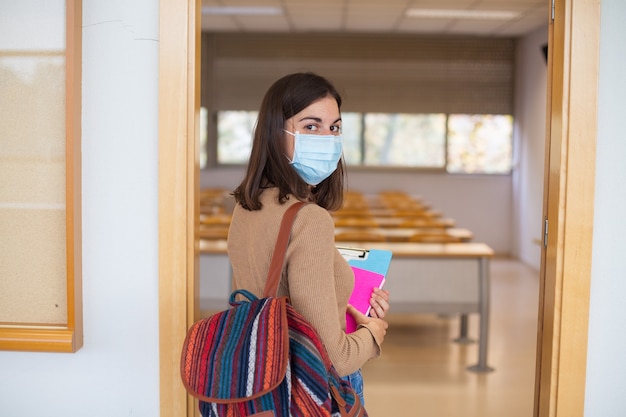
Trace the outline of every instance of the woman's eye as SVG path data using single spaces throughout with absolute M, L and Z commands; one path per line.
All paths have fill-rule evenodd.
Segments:
M 334 133 L 340 133 L 341 131 L 341 126 L 331 126 L 331 131 Z
M 318 129 L 319 128 L 315 125 L 309 125 L 305 126 L 305 129 L 311 131 L 317 131 Z

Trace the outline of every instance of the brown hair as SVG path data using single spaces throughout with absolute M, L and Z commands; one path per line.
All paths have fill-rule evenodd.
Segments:
M 290 194 L 303 201 L 311 201 L 329 210 L 338 210 L 343 203 L 343 190 L 345 173 L 342 160 L 339 161 L 337 168 L 331 175 L 315 187 L 311 187 L 298 175 L 285 156 L 282 141 L 285 122 L 317 100 L 329 96 L 335 99 L 340 110 L 341 108 L 341 97 L 333 85 L 323 77 L 310 72 L 290 74 L 279 79 L 269 88 L 262 102 L 254 132 L 251 154 L 244 179 L 233 193 L 235 200 L 248 210 L 258 210 L 263 208 L 259 198 L 265 188 L 274 187 L 279 188 L 279 203 L 284 203 Z

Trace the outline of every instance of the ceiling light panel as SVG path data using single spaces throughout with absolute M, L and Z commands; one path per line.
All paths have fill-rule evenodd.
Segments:
M 342 31 L 345 20 L 345 8 L 341 2 L 333 2 L 321 7 L 318 3 L 289 1 L 285 2 L 286 10 L 286 14 L 297 31 Z
M 280 7 L 266 6 L 202 6 L 202 15 L 230 15 L 253 16 L 269 16 L 282 15 L 284 10 Z
M 236 32 L 242 30 L 233 19 L 229 16 L 202 15 L 201 18 L 202 30 L 209 32 Z
M 248 32 L 281 32 L 290 31 L 291 29 L 285 15 L 281 15 L 279 16 L 239 16 L 235 18 L 242 29 Z
M 405 9 L 404 5 L 397 2 L 369 1 L 364 0 L 357 2 L 349 2 L 346 9 L 346 30 L 383 32 L 384 31 L 395 31 L 399 19 L 403 14 Z
M 435 19 L 466 19 L 489 20 L 508 20 L 516 18 L 519 14 L 518 12 L 507 10 L 481 10 L 459 9 L 420 9 L 415 8 L 406 10 L 406 16 L 411 17 Z

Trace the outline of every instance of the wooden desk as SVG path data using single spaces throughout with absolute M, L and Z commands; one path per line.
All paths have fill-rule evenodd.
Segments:
M 348 208 L 346 209 L 341 209 L 332 213 L 332 216 L 336 218 L 347 217 L 388 217 L 411 218 L 439 218 L 444 214 L 440 211 L 428 209 L 413 210 L 405 209 L 373 208 Z
M 407 239 L 414 234 L 421 231 L 425 232 L 432 231 L 439 233 L 444 233 L 459 238 L 464 242 L 470 242 L 473 238 L 473 234 L 469 229 L 459 228 L 437 228 L 433 229 L 425 228 L 371 228 L 349 227 L 335 227 L 335 234 L 357 230 L 372 233 L 379 234 L 385 237 L 388 242 L 406 242 Z
M 200 225 L 224 225 L 228 226 L 230 223 L 232 215 L 228 214 L 220 213 L 209 214 L 205 213 L 201 213 L 199 216 L 199 221 Z
M 431 219 L 427 218 L 419 219 L 421 218 L 411 219 L 396 217 L 373 217 L 373 220 L 377 223 L 379 227 L 384 228 L 418 227 L 431 228 L 446 228 L 455 226 L 455 222 L 453 219 L 445 218 L 435 218 Z M 408 220 L 407 224 L 412 222 L 412 226 L 402 226 Z
M 199 239 L 199 252 L 209 254 L 222 254 L 227 255 L 227 240 L 207 240 Z
M 337 217 L 333 219 L 339 228 L 343 224 L 354 224 L 354 227 L 371 227 L 375 224 L 380 228 L 450 228 L 455 226 L 454 220 L 447 218 L 421 218 L 389 217 L 385 216 L 381 217 L 367 216 L 361 217 Z M 210 215 L 202 212 L 199 217 L 199 223 L 202 225 L 229 225 L 231 220 L 231 215 L 222 213 Z M 406 221 L 409 226 L 403 225 Z
M 487 365 L 489 330 L 490 292 L 490 260 L 495 252 L 485 243 L 449 243 L 445 244 L 415 243 L 341 242 L 339 246 L 374 249 L 387 249 L 393 251 L 393 257 L 385 286 L 391 292 L 392 312 L 435 313 L 456 313 L 461 315 L 459 342 L 468 342 L 468 313 L 479 313 L 479 342 L 478 363 L 467 368 L 475 372 L 488 372 L 494 370 Z M 227 245 L 225 240 L 199 240 L 199 250 L 201 254 L 226 256 Z
M 494 256 L 494 251 L 486 244 L 477 242 L 437 244 L 433 243 L 415 243 L 393 242 L 372 242 L 367 244 L 367 249 L 387 249 L 393 252 L 394 258 L 451 258 L 468 259 L 485 258 L 488 260 Z M 199 239 L 199 253 L 227 254 L 227 244 L 226 240 L 205 240 Z M 339 246 L 361 248 L 364 246 L 362 242 L 342 242 Z
M 217 225 L 215 226 L 204 226 L 206 227 L 200 226 L 196 231 L 196 237 L 200 239 L 213 240 L 223 240 L 227 239 L 228 235 L 229 229 L 227 225 Z
M 468 343 L 468 313 L 479 313 L 479 342 L 478 363 L 467 368 L 475 372 L 488 372 L 494 370 L 487 364 L 489 332 L 490 294 L 490 260 L 494 255 L 494 251 L 487 244 L 474 242 L 437 244 L 425 243 L 375 242 L 340 242 L 338 246 L 374 249 L 387 249 L 393 251 L 393 257 L 385 286 L 391 293 L 392 312 L 431 313 L 457 313 L 461 314 L 459 338 L 455 340 L 460 343 Z

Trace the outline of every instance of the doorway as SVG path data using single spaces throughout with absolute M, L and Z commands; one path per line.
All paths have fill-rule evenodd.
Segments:
M 582 416 L 584 396 L 588 305 L 591 250 L 589 231 L 581 226 L 593 222 L 593 182 L 595 167 L 587 162 L 595 153 L 595 120 L 590 120 L 588 115 L 595 115 L 595 100 L 597 89 L 597 40 L 599 36 L 599 3 L 588 0 L 577 3 L 574 10 L 572 0 L 555 0 L 556 20 L 551 27 L 550 56 L 552 80 L 550 85 L 548 146 L 549 156 L 546 161 L 546 189 L 544 210 L 549 221 L 541 284 L 535 416 Z M 181 385 L 178 364 L 180 345 L 188 327 L 197 316 L 198 270 L 197 246 L 194 235 L 197 213 L 198 173 L 197 164 L 199 93 L 199 1 L 178 2 L 174 0 L 161 0 L 160 64 L 159 187 L 159 229 L 161 393 L 161 416 L 192 416 L 195 408 Z M 577 147 L 567 147 L 572 134 L 576 136 Z M 564 276 L 575 284 L 564 285 Z M 584 186 L 574 188 L 573 183 Z

